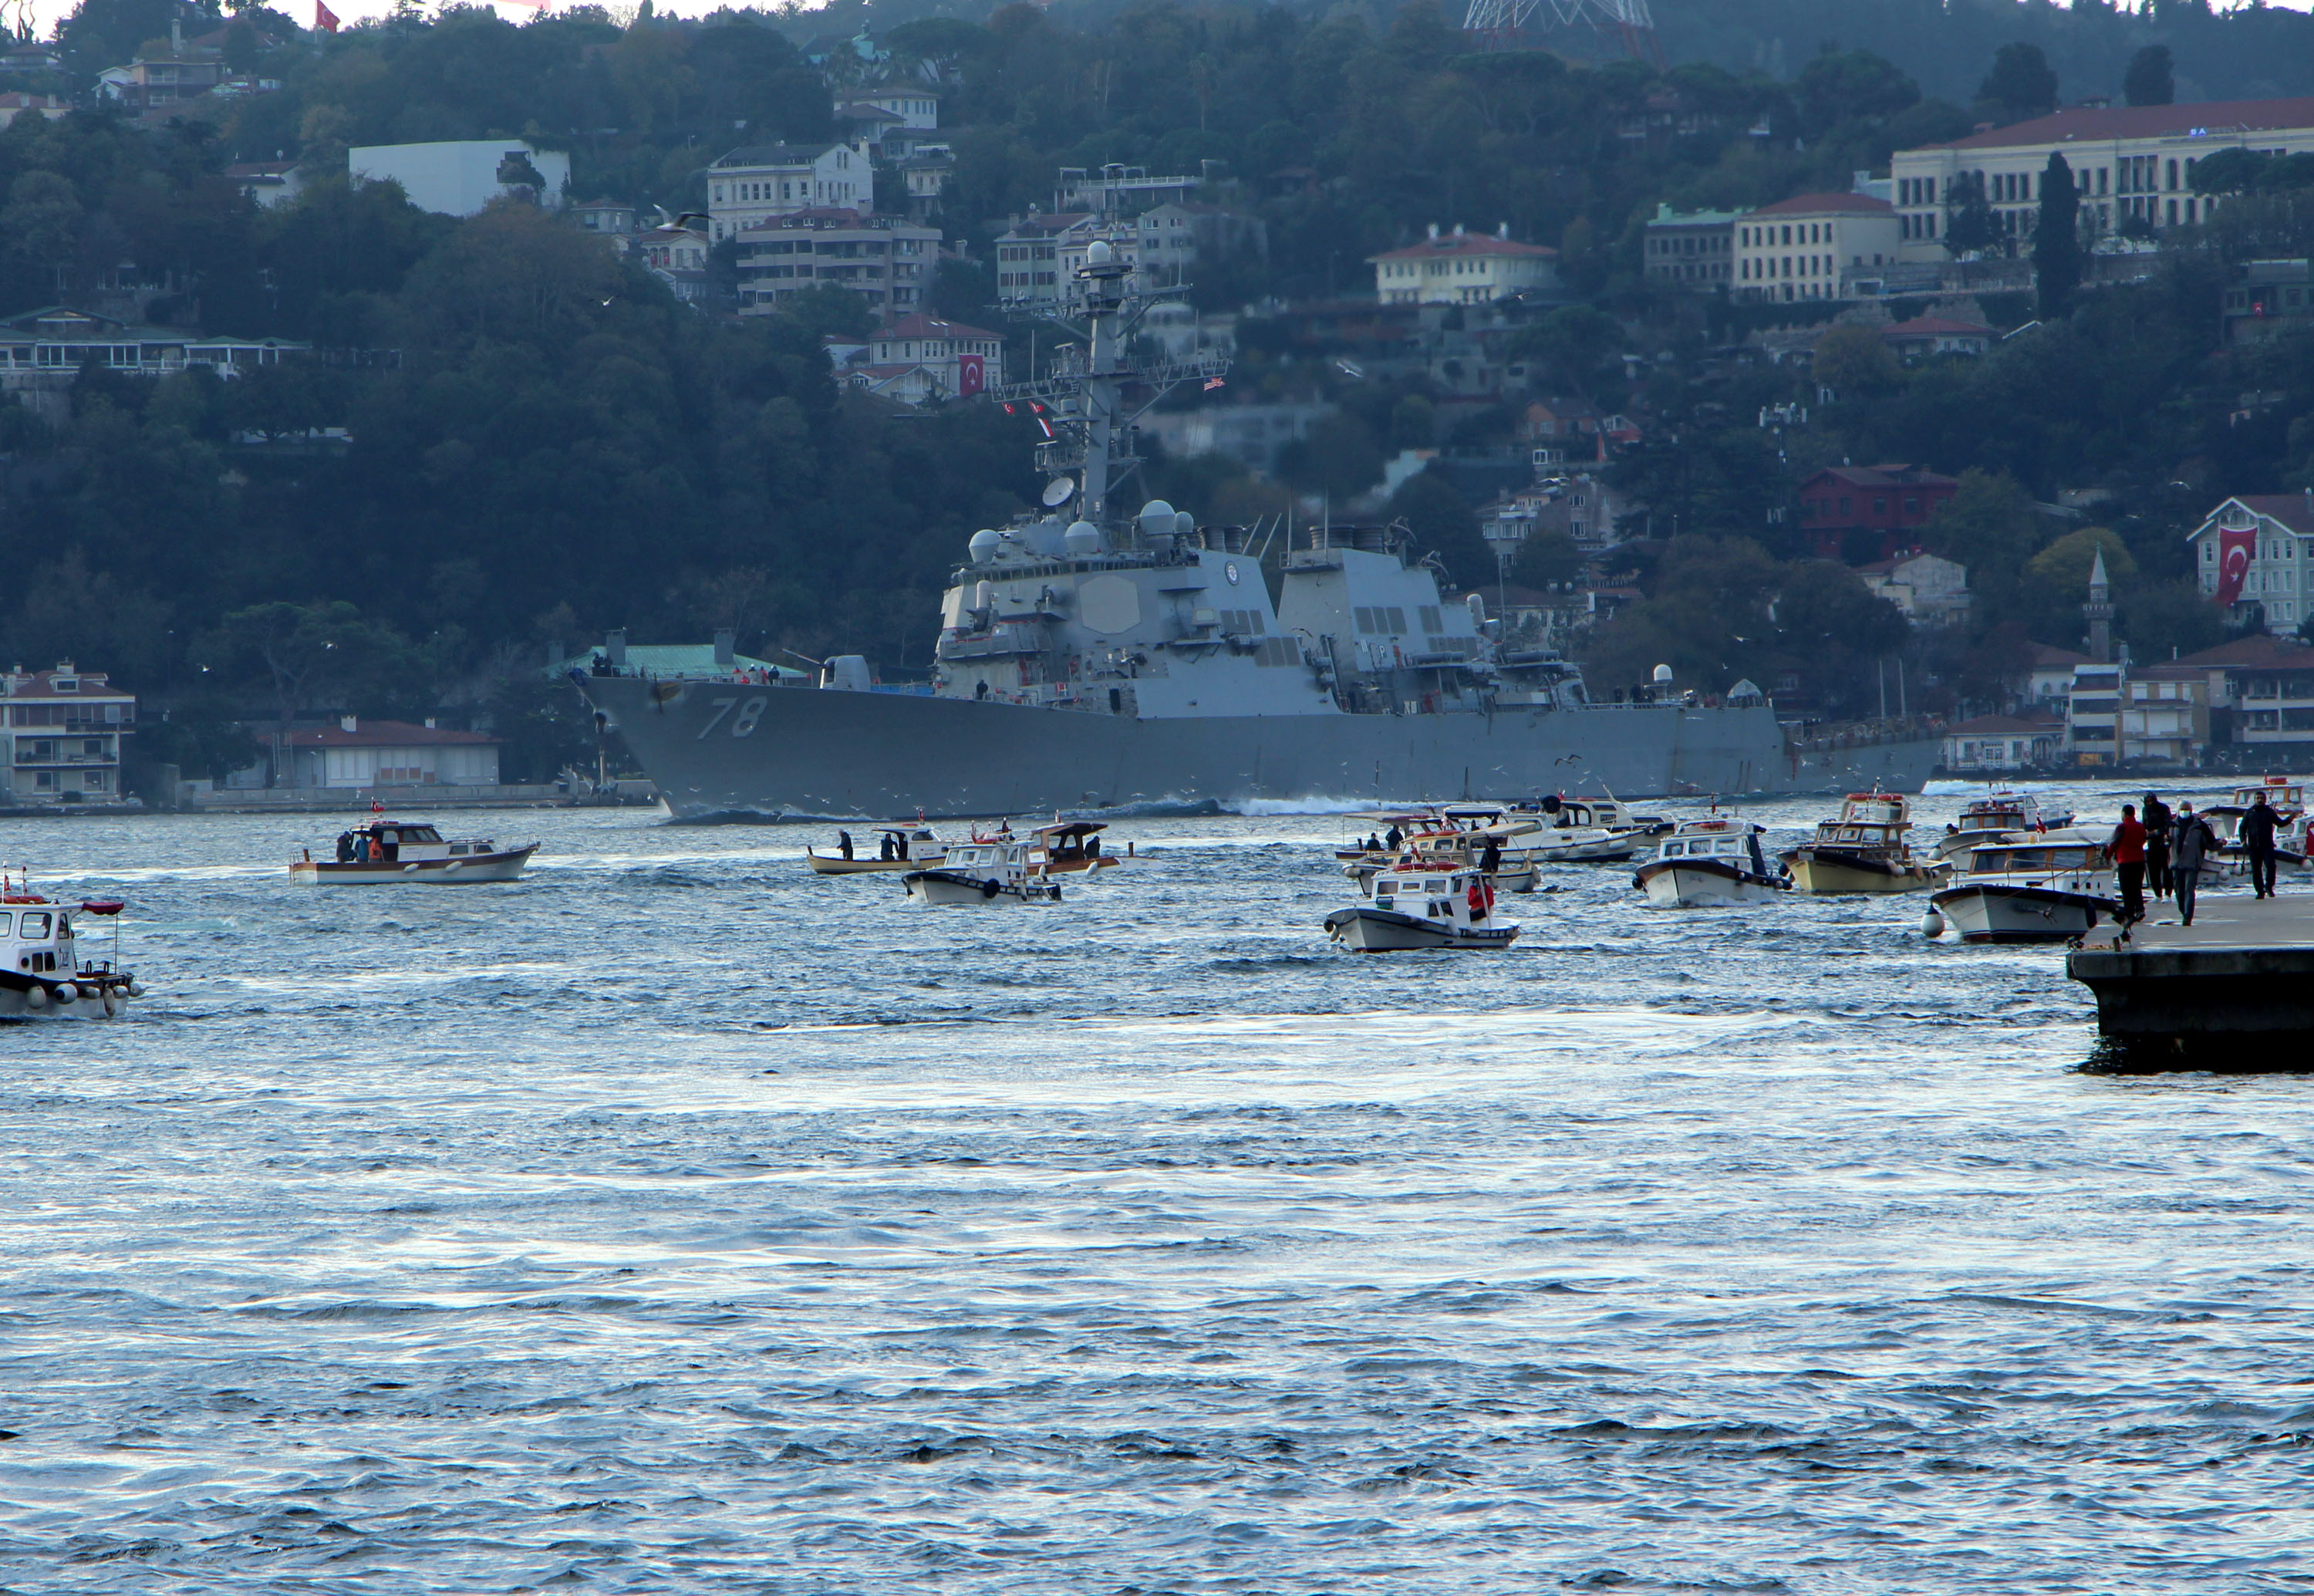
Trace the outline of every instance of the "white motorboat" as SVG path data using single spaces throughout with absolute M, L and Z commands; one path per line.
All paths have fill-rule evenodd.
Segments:
M 117 917 L 123 906 L 117 899 L 86 900 L 76 905 L 83 913 L 112 920 L 113 930 L 110 957 L 102 959 L 83 954 L 83 939 L 75 930 L 71 908 L 30 890 L 21 874 L 0 874 L 0 1018 L 113 1018 L 144 991 L 119 962 Z
M 1819 822 L 1814 840 L 1780 854 L 1801 891 L 1816 895 L 1910 892 L 1940 886 L 1952 870 L 1948 861 L 1922 858 L 1910 849 L 1904 833 L 1911 828 L 1909 801 L 1903 795 L 1876 792 L 1848 794 L 1838 819 Z
M 838 876 L 879 873 L 904 873 L 935 867 L 942 863 L 948 845 L 931 829 L 920 823 L 914 825 L 879 826 L 870 829 L 879 841 L 877 858 L 850 858 L 842 851 L 823 855 L 808 847 L 805 860 L 815 874 Z
M 913 871 L 902 877 L 910 900 L 934 905 L 968 905 L 1060 902 L 1059 874 L 1089 873 L 1124 862 L 1101 851 L 1099 833 L 1106 828 L 1101 823 L 1057 821 L 1017 838 L 1007 833 L 949 846 L 938 867 Z
M 1410 854 L 1388 869 L 1377 871 L 1359 882 L 1363 903 L 1330 913 L 1324 923 L 1332 939 L 1356 952 L 1374 952 L 1442 949 L 1499 950 L 1510 948 L 1520 930 L 1518 924 L 1496 921 L 1493 912 L 1496 895 L 1481 872 Z
M 1683 823 L 1659 844 L 1656 858 L 1638 867 L 1633 882 L 1656 905 L 1684 908 L 1740 905 L 1766 902 L 1793 887 L 1788 876 L 1767 864 L 1760 842 L 1764 827 L 1721 816 Z
M 1970 853 L 1965 872 L 1955 883 L 1933 893 L 1922 929 L 1933 937 L 1948 927 L 1965 942 L 2025 942 L 2064 940 L 2082 934 L 2101 921 L 2118 918 L 2114 869 L 2103 845 L 2084 834 L 2000 842 L 1978 847 Z
M 2273 776 L 2239 787 L 2228 803 L 2212 805 L 2199 812 L 2221 839 L 2217 862 L 2232 877 L 2247 877 L 2249 869 L 2248 855 L 2240 842 L 2240 822 L 2261 796 L 2276 814 L 2275 861 L 2280 869 L 2304 869 L 2314 855 L 2314 816 L 2310 816 L 2304 797 L 2307 783 L 2301 779 Z
M 1637 856 L 1652 841 L 1674 829 L 1671 823 L 1658 816 L 1637 815 L 1621 800 L 1574 798 L 1547 796 L 1532 811 L 1543 816 L 1543 829 L 1529 844 L 1530 854 L 1538 863 L 1621 863 Z
M 1935 856 L 1940 860 L 1960 860 L 1979 844 L 1996 842 L 2014 833 L 2045 833 L 2071 828 L 2076 817 L 2071 810 L 2046 809 L 2029 793 L 1997 792 L 1968 803 L 1935 844 Z
M 333 860 L 316 861 L 308 851 L 289 867 L 294 885 L 358 885 L 394 883 L 458 884 L 517 881 L 540 844 L 532 842 L 504 850 L 488 839 L 446 839 L 432 824 L 376 818 L 340 834 Z

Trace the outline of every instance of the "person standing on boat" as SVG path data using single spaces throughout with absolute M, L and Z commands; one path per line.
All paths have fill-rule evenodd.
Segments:
M 894 839 L 889 833 L 879 834 L 879 861 L 891 862 L 894 858 Z
M 1479 860 L 1479 869 L 1483 875 L 1491 876 L 1499 870 L 1502 859 L 1502 851 L 1497 839 L 1489 834 L 1486 839 Z
M 2121 820 L 2108 842 L 2107 851 L 2117 869 L 2121 898 L 2119 919 L 2124 928 L 2144 919 L 2146 910 L 2143 893 L 2147 833 L 2144 825 L 2138 820 L 2134 805 L 2123 805 Z
M 2181 800 L 2173 828 L 2170 876 L 2175 898 L 2185 927 L 2193 925 L 2199 877 L 2205 867 L 2205 860 L 2220 844 L 2207 821 L 2194 812 L 2191 803 Z
M 837 842 L 840 857 L 847 862 L 854 859 L 854 848 L 853 840 L 848 830 L 839 829 Z
M 2140 818 L 2147 832 L 2146 855 L 2148 888 L 2157 901 L 2168 895 L 2172 888 L 2170 840 L 2174 824 L 2173 813 L 2153 792 L 2147 792 Z
M 2276 862 L 2275 840 L 2279 818 L 2261 790 L 2239 824 L 2239 836 L 2250 867 L 2255 895 L 2258 899 L 2274 895 Z
M 1386 833 L 1384 839 L 1385 844 L 1390 851 L 1395 852 L 1404 841 L 1404 834 L 1394 823 Z

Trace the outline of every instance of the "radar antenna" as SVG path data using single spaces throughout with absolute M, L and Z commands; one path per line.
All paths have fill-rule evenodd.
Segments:
M 1597 35 L 1614 31 L 1629 57 L 1662 67 L 1665 62 L 1647 0 L 1471 0 L 1463 26 L 1487 48 L 1515 48 L 1531 24 L 1537 33 L 1547 35 L 1586 25 Z

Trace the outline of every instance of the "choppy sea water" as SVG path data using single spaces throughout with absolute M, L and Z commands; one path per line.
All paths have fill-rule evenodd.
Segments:
M 285 860 L 339 830 L 328 817 L 10 823 L 5 850 L 59 895 L 120 892 L 128 955 L 155 992 L 129 1021 L 0 1029 L 0 1590 L 21 1592 L 2283 1592 L 2314 1583 L 2306 1482 L 2314 1461 L 2313 1080 L 2089 1074 L 2093 1009 L 2053 950 L 1927 944 L 1917 896 L 1682 913 L 1644 907 L 1622 867 L 1568 868 L 1513 909 L 1526 932 L 1510 955 L 1354 957 L 1328 949 L 1319 922 L 1347 896 L 1329 853 L 1351 823 L 1315 815 L 1120 821 L 1142 857 L 1047 909 L 916 910 L 890 879 L 812 877 L 798 856 L 829 828 L 679 828 L 624 812 L 487 816 L 473 829 L 545 840 L 532 877 L 516 886 L 292 890 Z M 1791 841 L 1824 802 L 1753 807 Z M 2107 816 L 2120 790 L 2070 789 Z

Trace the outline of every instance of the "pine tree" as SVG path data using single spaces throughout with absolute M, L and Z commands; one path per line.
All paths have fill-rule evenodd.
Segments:
M 2131 59 L 2124 76 L 2124 92 L 2126 103 L 2132 107 L 2164 105 L 2175 102 L 2175 89 L 2172 57 L 2168 46 L 2155 44 L 2141 48 Z
M 2064 316 L 2081 274 L 2080 250 L 2077 228 L 2078 199 L 2072 174 L 2062 154 L 2053 152 L 2044 172 L 2034 245 L 2040 311 L 2043 319 L 2053 320 Z

